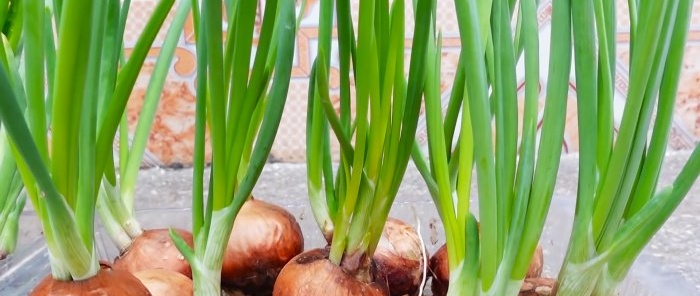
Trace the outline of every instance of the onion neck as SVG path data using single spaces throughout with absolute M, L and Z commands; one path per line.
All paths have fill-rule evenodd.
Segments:
M 518 295 L 523 283 L 524 278 L 518 279 L 512 279 L 510 276 L 510 268 L 503 264 L 499 266 L 499 269 L 494 278 L 491 287 L 487 290 L 483 290 L 483 286 L 482 288 L 481 295 L 495 296 L 506 295 Z
M 51 225 L 51 232 L 55 235 L 49 235 L 45 236 L 47 246 L 49 250 L 52 275 L 54 279 L 59 280 L 68 281 L 72 280 L 76 281 L 88 279 L 98 274 L 100 268 L 96 253 L 94 246 L 90 249 L 86 248 L 78 238 L 78 233 L 76 227 L 66 227 L 67 225 Z M 64 227 L 67 229 L 58 236 L 56 229 Z
M 450 270 L 450 274 L 449 285 L 447 295 L 450 296 L 492 296 L 515 295 L 519 293 L 523 280 L 515 280 L 511 279 L 505 269 L 497 273 L 491 286 L 488 290 L 483 290 L 483 283 L 476 273 L 468 271 L 463 259 L 456 268 Z
M 310 181 L 308 182 L 309 190 L 309 200 L 311 204 L 311 209 L 314 217 L 320 229 L 322 234 L 326 240 L 326 242 L 330 244 L 332 242 L 333 234 L 333 223 L 331 218 L 329 214 L 329 210 L 321 187 L 317 187 Z
M 221 290 L 220 282 L 221 274 L 220 270 L 214 269 L 209 269 L 201 267 L 199 268 L 193 268 L 192 271 L 194 290 L 194 295 L 222 295 Z
M 356 252 L 345 254 L 342 259 L 340 265 L 343 270 L 349 275 L 353 276 L 357 280 L 367 284 L 374 282 L 374 277 L 371 271 L 371 265 L 372 263 L 371 258 L 366 251 L 356 251 Z
M 470 277 L 465 267 L 464 260 L 462 260 L 456 268 L 451 268 L 449 275 L 449 284 L 447 294 L 447 296 L 478 296 L 477 279 L 474 277 Z
M 582 263 L 577 263 L 565 262 L 559 274 L 557 286 L 555 289 L 554 295 L 563 296 L 587 296 L 591 295 L 595 287 L 600 276 L 604 271 L 603 264 L 599 261 L 590 260 L 590 261 Z
M 600 296 L 611 296 L 616 295 L 616 291 L 618 286 L 620 282 L 612 277 L 609 273 L 603 272 L 600 277 L 596 284 L 593 295 Z
M 139 222 L 137 221 L 132 212 L 128 210 L 121 198 L 119 188 L 111 183 L 105 178 L 104 178 L 99 192 L 96 205 L 97 211 L 106 230 L 111 239 L 117 246 L 121 252 L 125 251 L 131 244 L 134 238 L 140 236 L 143 232 Z
M 616 295 L 616 291 L 618 286 L 624 279 L 629 269 L 630 265 L 626 264 L 616 265 L 609 262 L 605 267 L 603 273 L 602 271 L 596 283 L 594 290 L 594 295 L 599 296 L 609 296 Z
M 195 248 L 195 257 L 194 262 L 190 262 L 192 269 L 193 280 L 195 295 L 221 295 L 221 272 L 223 261 L 224 253 L 227 247 L 233 224 L 228 208 L 212 212 L 210 229 L 207 237 L 196 237 L 196 246 L 206 246 Z
M 54 279 L 66 281 L 87 279 L 97 275 L 100 269 L 94 244 L 94 238 L 91 237 L 87 242 L 83 240 L 80 233 L 79 222 L 64 199 L 31 199 L 37 201 L 34 206 L 40 216 L 46 244 L 48 249 L 52 275 Z

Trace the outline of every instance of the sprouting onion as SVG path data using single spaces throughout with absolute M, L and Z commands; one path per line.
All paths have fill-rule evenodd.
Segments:
M 618 133 L 613 136 L 613 118 L 614 76 L 616 68 L 615 39 L 617 32 L 615 2 L 611 1 L 572 1 L 571 9 L 576 68 L 580 143 L 579 185 L 576 214 L 571 238 L 566 258 L 558 278 L 558 295 L 614 295 L 616 288 L 626 275 L 635 259 L 683 199 L 700 174 L 700 148 L 696 147 L 690 158 L 672 184 L 663 188 L 657 188 L 660 172 L 668 142 L 693 0 L 647 1 L 630 1 L 629 12 L 631 24 L 629 75 L 629 87 Z
M 429 165 L 416 144 L 413 150 L 413 158 L 433 197 L 445 228 L 449 275 L 448 295 L 517 295 L 537 246 L 551 199 L 561 152 L 570 65 L 570 52 L 568 19 L 570 11 L 565 1 L 555 1 L 553 7 L 551 47 L 546 99 L 539 148 L 536 147 L 536 136 L 540 74 L 539 63 L 539 43 L 535 0 L 508 1 L 504 0 L 483 1 L 465 0 L 455 2 L 462 46 L 461 55 L 447 113 L 443 119 L 440 104 L 440 36 L 435 37 L 435 21 L 431 23 L 431 37 L 426 68 L 425 98 L 428 133 Z M 520 46 L 523 46 L 525 75 L 525 106 L 522 137 L 518 136 L 516 68 Z M 479 224 L 470 212 L 470 189 L 474 165 L 477 179 Z M 520 29 L 514 40 L 511 24 L 514 8 L 509 3 L 518 5 L 518 22 Z
M 221 1 L 204 0 L 201 6 L 193 0 L 193 12 L 197 43 L 197 96 L 193 200 L 193 231 L 195 242 L 193 251 L 176 233 L 171 232 L 174 241 L 192 268 L 196 295 L 221 295 L 221 272 L 224 256 L 235 218 L 249 197 L 267 159 L 280 122 L 290 81 L 296 30 L 295 7 L 293 1 L 266 1 L 261 33 L 251 72 L 250 68 L 256 5 L 258 1 L 226 1 L 224 6 Z M 211 174 L 209 195 L 204 203 L 203 187 L 205 122 L 209 128 L 212 152 Z M 224 41 L 222 30 L 222 6 L 226 8 L 228 19 L 228 38 Z
M 114 268 L 135 272 L 141 270 L 155 268 L 167 268 L 190 276 L 189 265 L 183 260 L 179 259 L 179 251 L 170 243 L 167 229 L 146 230 L 146 235 L 134 215 L 134 195 L 137 178 L 161 94 L 183 27 L 191 6 L 190 1 L 180 1 L 177 11 L 169 26 L 167 34 L 156 61 L 146 92 L 133 138 L 129 139 L 126 113 L 122 115 L 119 128 L 120 134 L 119 141 L 120 152 L 118 156 L 119 168 L 115 170 L 112 152 L 107 156 L 110 160 L 107 165 L 102 181 L 96 206 L 104 228 L 121 253 L 120 257 L 115 261 Z M 105 60 L 116 61 L 122 58 L 123 38 L 127 15 L 130 7 L 130 1 L 115 1 L 110 4 L 114 6 L 109 17 L 112 22 L 118 22 L 119 26 L 109 27 L 103 42 L 107 45 L 102 55 Z M 103 88 L 100 94 L 98 104 L 104 106 L 114 92 L 114 87 L 117 81 L 116 70 L 118 63 L 114 62 L 105 67 L 99 82 Z
M 300 255 L 283 269 L 275 286 L 275 295 L 318 295 L 330 287 L 319 287 L 314 291 L 302 289 L 314 281 L 329 276 L 338 280 L 326 281 L 327 285 L 338 285 L 338 293 L 377 293 L 375 289 L 368 286 L 374 282 L 371 267 L 372 256 L 377 247 L 392 204 L 407 166 L 418 120 L 424 74 L 425 51 L 430 13 L 434 9 L 435 1 L 423 0 L 417 2 L 418 7 L 409 74 L 406 82 L 404 70 L 404 37 L 405 1 L 366 0 L 360 1 L 357 35 L 354 34 L 349 0 L 321 1 L 319 45 L 310 80 L 307 119 L 307 155 L 309 196 L 315 218 L 324 235 L 330 242 L 330 251 L 312 261 L 327 262 L 337 267 L 331 271 L 324 266 L 304 260 L 305 256 L 317 256 L 316 251 Z M 340 71 L 340 115 L 337 114 L 329 95 L 329 71 L 330 67 L 332 27 L 334 12 L 337 22 Z M 331 160 L 329 132 L 331 128 L 340 145 L 340 163 L 334 176 Z M 351 108 L 351 82 L 354 78 L 355 85 L 354 108 Z M 356 113 L 351 117 L 351 109 Z M 348 281 L 340 279 L 350 277 Z
M 118 26 L 117 19 L 106 16 L 118 14 L 120 1 L 65 0 L 55 2 L 53 7 L 46 7 L 43 1 L 22 1 L 23 29 L 23 92 L 14 84 L 17 80 L 14 69 L 0 68 L 0 117 L 11 144 L 11 150 L 25 185 L 25 189 L 42 223 L 50 260 L 53 280 L 46 279 L 34 294 L 50 293 L 51 286 L 59 281 L 86 280 L 84 285 L 74 285 L 76 289 L 103 289 L 110 293 L 144 293 L 145 289 L 131 274 L 118 272 L 102 273 L 96 253 L 93 224 L 95 207 L 99 186 L 112 149 L 112 143 L 118 124 L 143 61 L 174 0 L 163 0 L 159 2 L 127 62 L 120 65 L 118 59 L 107 60 L 101 58 L 105 51 L 115 50 L 106 46 L 105 40 L 113 33 L 109 28 Z M 110 89 L 110 95 L 102 102 L 98 98 L 105 90 L 99 79 L 108 72 L 116 77 L 116 83 Z M 52 35 L 55 28 L 57 39 Z

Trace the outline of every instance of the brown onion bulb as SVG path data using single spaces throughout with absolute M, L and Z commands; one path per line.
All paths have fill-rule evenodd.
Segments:
M 44 278 L 34 289 L 30 294 L 32 296 L 45 296 L 43 295 L 60 296 L 103 295 L 128 295 L 132 296 L 147 295 L 151 295 L 146 287 L 135 277 L 130 273 L 125 271 L 113 269 L 106 265 L 102 265 L 98 274 L 88 279 L 77 281 L 64 281 L 56 280 L 50 275 Z
M 250 296 L 238 290 L 233 290 L 224 288 L 222 291 L 222 296 Z
M 140 271 L 154 269 L 166 269 L 181 273 L 190 279 L 192 275 L 191 267 L 174 244 L 169 234 L 169 229 L 154 229 L 144 231 L 141 235 L 135 238 L 129 248 L 116 258 L 113 267 L 115 269 L 127 271 L 133 273 Z M 190 232 L 180 229 L 174 229 L 185 241 L 191 248 L 193 245 L 193 237 Z
M 354 296 L 358 295 L 369 296 L 388 296 L 389 294 L 385 287 L 378 283 L 368 283 L 361 281 L 354 277 L 349 275 L 340 267 L 328 260 L 329 249 L 313 249 L 297 256 L 290 261 L 281 271 L 274 286 L 273 296 Z
M 434 296 L 446 296 L 449 285 L 449 265 L 446 246 L 444 245 L 430 258 L 429 265 L 432 276 L 431 289 Z M 541 275 L 543 264 L 543 251 L 540 245 L 538 244 L 526 274 L 526 278 L 537 278 Z
M 424 270 L 423 257 L 425 253 L 420 241 L 418 234 L 414 228 L 400 220 L 392 218 L 388 218 L 376 250 L 373 257 L 377 270 L 376 278 L 387 285 L 391 296 L 416 295 L 420 287 Z
M 431 286 L 431 290 L 434 296 L 442 296 L 447 294 L 447 290 L 449 285 L 449 262 L 447 256 L 447 250 L 446 245 L 444 245 L 438 249 L 438 250 L 430 259 L 429 263 L 429 267 L 431 272 L 432 279 Z
M 151 269 L 136 272 L 132 274 L 140 280 L 142 284 L 146 287 L 153 296 L 193 296 L 193 283 L 191 279 L 178 272 L 165 269 Z
M 231 288 L 239 289 L 245 292 L 253 292 L 257 295 L 270 293 L 281 269 L 295 256 L 303 252 L 303 236 L 300 228 L 295 218 L 286 210 L 273 204 L 251 199 L 244 204 L 236 217 L 226 251 L 224 255 L 222 270 L 222 284 Z

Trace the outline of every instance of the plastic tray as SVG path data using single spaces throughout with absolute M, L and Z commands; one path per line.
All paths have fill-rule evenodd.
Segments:
M 38 236 L 32 240 L 23 242 L 17 252 L 6 259 L 0 262 L 0 295 L 26 295 L 50 270 L 48 263 L 48 254 L 42 238 Z M 696 290 L 671 268 L 659 268 L 659 263 L 652 258 L 642 255 L 626 280 L 620 287 L 618 295 L 632 296 L 657 295 L 700 295 Z M 545 275 L 554 275 L 563 257 L 564 247 L 560 242 L 568 241 L 569 223 L 549 223 L 544 233 L 542 243 L 545 250 Z M 176 227 L 188 229 L 191 215 L 189 209 L 138 210 L 137 215 L 144 227 L 153 228 Z M 442 243 L 431 238 L 425 234 L 441 230 L 440 222 L 419 210 L 430 212 L 431 206 L 428 201 L 425 205 L 411 204 L 411 210 L 402 211 L 400 206 L 392 214 L 405 214 L 418 215 L 425 222 L 421 222 L 421 230 L 429 252 L 434 252 Z M 306 249 L 322 246 L 323 241 L 308 210 L 300 206 L 286 206 L 296 216 L 304 231 Z M 96 244 L 99 255 L 104 259 L 113 259 L 117 254 L 117 250 L 102 231 L 97 231 L 96 236 Z M 39 224 L 34 214 L 27 214 L 22 217 L 22 225 Z M 560 201 L 555 200 L 552 207 L 557 216 L 567 214 L 565 207 L 562 207 Z M 412 221 L 415 217 L 404 215 L 403 220 Z M 428 287 L 423 295 L 430 295 Z M 551 214 L 549 220 L 553 219 Z

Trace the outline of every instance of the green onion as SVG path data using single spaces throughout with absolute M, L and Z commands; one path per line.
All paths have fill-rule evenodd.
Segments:
M 99 270 L 94 239 L 93 222 L 99 184 L 108 162 L 117 125 L 146 54 L 174 1 L 170 0 L 159 1 L 155 14 L 151 17 L 128 62 L 118 67 L 118 60 L 102 60 L 103 53 L 111 49 L 104 46 L 106 29 L 118 24 L 108 17 L 118 7 L 118 1 L 111 2 L 76 0 L 67 0 L 53 4 L 55 16 L 41 1 L 21 1 L 24 18 L 23 35 L 24 84 L 22 89 L 16 87 L 13 70 L 2 67 L 0 71 L 0 118 L 9 137 L 11 150 L 24 183 L 29 185 L 25 189 L 42 222 L 44 234 L 49 251 L 53 277 L 58 280 L 82 280 L 95 276 Z M 118 82 L 109 91 L 98 80 L 109 70 Z M 104 99 L 105 112 L 98 118 L 99 94 L 109 94 Z M 56 25 L 57 39 L 53 40 L 52 15 Z M 11 39 L 8 47 L 13 48 Z M 22 100 L 26 95 L 26 105 Z M 50 85 L 45 88 L 47 80 Z
M 413 294 L 418 288 L 422 267 L 420 242 L 410 227 L 399 221 L 387 223 L 388 215 L 407 167 L 416 131 L 424 82 L 430 17 L 435 8 L 435 0 L 416 0 L 418 14 L 416 21 L 411 58 L 407 80 L 404 66 L 405 14 L 405 1 L 360 0 L 357 29 L 353 25 L 350 0 L 322 0 L 320 4 L 319 36 L 318 49 L 311 73 L 308 95 L 307 116 L 307 183 L 312 211 L 323 235 L 330 244 L 329 248 L 310 250 L 290 261 L 281 271 L 275 285 L 273 295 L 321 295 L 330 289 L 339 293 L 379 295 L 386 292 L 380 283 L 385 282 L 392 294 Z M 334 16 L 337 22 L 337 44 L 339 59 L 340 99 L 338 113 L 330 96 L 330 74 Z M 340 162 L 334 171 L 331 149 L 331 129 L 340 147 Z M 392 247 L 380 246 L 380 239 L 386 240 Z M 371 271 L 372 265 L 377 266 L 377 274 Z M 385 226 L 396 231 L 385 233 Z
M 318 52 L 311 75 L 307 119 L 307 157 L 309 194 L 314 216 L 326 239 L 332 238 L 329 257 L 330 261 L 343 267 L 350 274 L 368 274 L 369 260 L 376 249 L 392 204 L 407 166 L 416 130 L 426 66 L 428 27 L 420 24 L 428 24 L 436 1 L 423 0 L 417 1 L 418 9 L 408 81 L 404 77 L 404 32 L 405 9 L 403 1 L 360 1 L 359 22 L 356 36 L 351 22 L 349 1 L 327 1 L 321 2 Z M 329 95 L 329 76 L 333 11 L 337 18 L 340 71 L 340 115 L 336 113 Z M 341 148 L 340 161 L 335 176 L 332 169 L 329 134 L 331 129 Z M 355 80 L 354 117 L 351 116 L 351 79 Z
M 193 232 L 195 240 L 194 250 L 190 249 L 178 235 L 171 231 L 174 241 L 192 267 L 196 295 L 221 295 L 220 283 L 223 258 L 236 215 L 250 195 L 266 161 L 279 125 L 289 86 L 294 49 L 296 21 L 294 3 L 290 1 L 267 1 L 262 24 L 262 30 L 251 72 L 250 67 L 255 12 L 257 1 L 225 1 L 226 13 L 229 21 L 228 38 L 225 43 L 222 36 L 222 20 L 223 14 L 221 1 L 206 0 L 201 5 L 193 0 L 193 12 L 197 37 L 198 73 L 193 199 Z M 209 128 L 212 151 L 210 190 L 205 204 L 203 189 L 205 122 Z
M 613 39 L 616 33 L 614 4 L 597 0 L 575 3 L 581 7 L 572 6 L 572 22 L 576 52 L 577 84 L 587 86 L 577 88 L 580 106 L 588 106 L 579 115 L 579 127 L 581 138 L 581 156 L 577 213 L 567 256 L 559 276 L 559 295 L 613 295 L 618 284 L 623 280 L 637 256 L 682 200 L 700 173 L 697 147 L 672 185 L 664 188 L 656 188 L 668 141 L 690 18 L 691 0 L 677 0 L 662 2 L 644 2 L 630 1 L 629 13 L 631 20 L 630 60 L 629 69 L 630 85 L 620 128 L 614 143 L 612 136 L 612 89 L 615 60 Z M 598 65 L 598 71 L 591 65 Z M 655 108 L 656 116 L 652 117 Z
M 428 67 L 425 90 L 428 137 L 429 165 L 416 143 L 412 153 L 416 165 L 427 184 L 445 227 L 447 252 L 450 273 L 448 295 L 517 295 L 542 231 L 554 187 L 562 145 L 570 66 L 570 29 L 567 25 L 570 13 L 567 0 L 553 3 L 552 38 L 551 53 L 544 116 L 539 147 L 535 148 L 540 75 L 539 62 L 539 43 L 535 0 L 525 0 L 511 3 L 505 0 L 481 1 L 455 1 L 462 45 L 462 51 L 447 112 L 444 118 L 440 106 L 440 36 L 435 31 L 435 19 L 431 23 L 431 45 L 428 50 Z M 525 110 L 523 118 L 518 118 L 516 94 L 516 64 L 522 47 L 524 54 L 525 76 Z M 480 226 L 470 211 L 470 189 L 474 165 L 476 171 Z M 514 37 L 511 21 L 516 3 L 519 11 Z M 518 120 L 522 120 L 523 134 L 518 136 Z M 460 116 L 459 131 L 455 126 Z
M 120 133 L 119 141 L 120 152 L 118 156 L 120 166 L 117 171 L 113 166 L 113 161 L 109 162 L 102 181 L 97 202 L 97 209 L 104 226 L 110 237 L 122 252 L 131 245 L 134 239 L 142 234 L 141 226 L 134 216 L 134 196 L 136 181 L 148 140 L 167 75 L 171 65 L 184 24 L 192 4 L 188 1 L 182 1 L 168 29 L 166 37 L 156 61 L 145 95 L 143 107 L 140 111 L 133 138 L 129 138 L 125 111 L 121 118 L 119 129 Z M 126 16 L 130 3 L 125 1 L 122 7 L 119 1 L 110 1 L 112 8 L 108 17 L 112 23 L 120 23 L 119 26 L 108 27 L 103 41 L 106 45 L 102 53 L 103 59 L 115 62 L 104 65 L 106 70 L 101 73 L 99 82 L 102 87 L 102 93 L 98 100 L 98 111 L 101 115 L 107 112 L 108 103 L 112 96 L 117 82 L 117 62 L 122 54 L 123 36 Z M 162 8 L 155 13 L 163 14 L 169 11 Z M 113 160 L 115 156 L 110 154 L 108 159 Z M 119 178 L 115 177 L 119 172 Z

